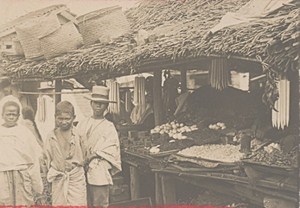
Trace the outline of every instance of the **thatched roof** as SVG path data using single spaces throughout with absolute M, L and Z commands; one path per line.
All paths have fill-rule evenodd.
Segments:
M 207 54 L 217 54 L 234 55 L 246 57 L 251 57 L 260 59 L 264 63 L 270 65 L 275 71 L 279 72 L 289 70 L 297 70 L 297 63 L 299 60 L 299 48 L 300 33 L 299 29 L 300 25 L 299 15 L 300 9 L 300 5 L 299 1 L 295 1 L 291 4 L 287 5 L 264 18 L 249 22 L 225 28 L 213 35 L 203 40 L 197 46 L 198 53 L 209 55 Z
M 226 12 L 236 10 L 248 0 L 221 0 L 201 1 L 197 0 L 177 1 L 172 1 L 144 1 L 139 7 L 131 9 L 126 15 L 131 22 L 133 27 L 133 32 L 125 36 L 118 38 L 114 43 L 106 44 L 97 44 L 87 48 L 83 48 L 50 60 L 37 62 L 27 62 L 22 59 L 9 61 L 5 68 L 7 73 L 17 78 L 32 77 L 46 77 L 53 78 L 63 76 L 70 76 L 89 73 L 104 76 L 108 74 L 128 74 L 132 71 L 138 70 L 141 62 L 157 59 L 175 59 L 177 55 L 185 56 L 189 54 L 182 54 L 186 47 L 191 47 L 195 39 L 199 39 L 204 35 L 206 30 L 216 24 Z M 162 25 L 175 25 L 174 29 L 166 35 L 162 35 L 151 42 L 137 47 L 134 36 L 140 29 L 150 30 Z
M 151 1 L 142 1 L 141 6 L 129 10 L 126 14 L 132 25 L 132 33 L 118 38 L 115 42 L 107 44 L 97 44 L 87 48 L 83 48 L 50 60 L 38 62 L 27 62 L 23 60 L 12 60 L 5 64 L 5 71 L 16 78 L 33 77 L 46 77 L 51 78 L 76 75 L 97 76 L 103 77 L 127 74 L 141 70 L 144 63 L 156 64 L 161 60 L 169 60 L 175 64 L 183 60 L 209 56 L 213 54 L 239 56 L 249 58 L 258 59 L 266 64 L 275 65 L 274 69 L 278 71 L 285 70 L 287 64 L 293 64 L 299 58 L 297 53 L 299 36 L 299 22 L 297 18 L 299 11 L 298 5 L 287 5 L 270 16 L 262 20 L 226 28 L 209 37 L 205 38 L 209 29 L 216 25 L 227 12 L 234 12 L 250 0 L 185 0 Z M 153 38 L 149 37 L 149 42 L 138 46 L 133 37 L 142 29 L 155 34 Z

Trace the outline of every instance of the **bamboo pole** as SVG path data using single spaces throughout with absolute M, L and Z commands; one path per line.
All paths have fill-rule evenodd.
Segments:
M 154 71 L 153 84 L 153 106 L 154 110 L 155 126 L 160 125 L 163 123 L 164 115 L 163 111 L 162 94 L 162 85 L 161 87 L 162 79 L 162 75 L 161 71 Z

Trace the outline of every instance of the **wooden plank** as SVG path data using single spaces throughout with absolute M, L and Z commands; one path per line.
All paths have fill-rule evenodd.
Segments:
M 163 204 L 166 205 L 171 205 L 176 204 L 176 186 L 174 178 L 165 174 L 163 175 L 161 175 L 161 184 L 162 190 Z
M 131 161 L 122 159 L 123 164 L 124 163 L 127 163 L 128 165 L 138 168 L 139 165 Z
M 74 91 L 57 92 L 19 92 L 19 94 L 32 95 L 53 95 L 68 94 L 83 94 L 90 93 L 90 92 L 87 88 L 86 90 Z
M 130 175 L 130 188 L 131 198 L 132 200 L 137 199 L 140 197 L 140 179 L 138 171 L 139 170 L 135 167 L 131 166 L 129 167 Z
M 58 14 L 60 15 L 67 19 L 71 21 L 76 25 L 78 25 L 78 22 L 76 18 L 68 12 L 64 11 L 63 11 L 60 13 Z
M 162 191 L 161 182 L 161 178 L 159 173 L 155 173 L 155 201 L 156 205 L 162 205 L 163 203 Z
M 154 111 L 155 125 L 161 125 L 163 122 L 164 117 L 163 110 L 162 93 L 162 89 L 161 85 L 162 81 L 162 76 L 161 71 L 154 71 L 153 84 L 153 105 Z
M 187 57 L 180 59 L 175 60 L 175 61 L 170 58 L 157 58 L 150 60 L 145 60 L 141 62 L 140 66 L 135 69 L 136 73 L 146 72 L 157 71 L 164 69 L 173 69 L 177 70 L 181 68 L 187 69 L 199 69 L 200 67 L 207 66 L 207 65 L 210 61 L 210 59 L 215 58 L 229 58 L 232 60 L 239 61 L 239 62 L 243 61 L 255 63 L 259 64 L 261 67 L 261 61 L 257 59 L 241 57 L 237 56 L 227 56 L 210 54 L 209 56 Z

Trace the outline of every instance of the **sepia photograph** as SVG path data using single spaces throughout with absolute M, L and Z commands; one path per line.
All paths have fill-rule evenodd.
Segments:
M 0 0 L 0 208 L 11 207 L 72 207 L 151 208 L 295 208 L 300 207 L 300 171 L 299 114 L 300 74 L 300 1 L 296 0 Z

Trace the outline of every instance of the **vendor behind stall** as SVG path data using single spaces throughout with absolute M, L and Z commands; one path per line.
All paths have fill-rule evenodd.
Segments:
M 141 114 L 141 116 L 137 121 L 137 125 L 139 125 L 141 129 L 147 130 L 150 129 L 154 128 L 154 116 L 153 105 L 153 101 L 152 97 L 148 96 L 146 96 L 146 107 L 145 111 Z
M 150 76 L 146 78 L 145 83 L 145 94 L 146 92 L 145 99 L 145 110 L 144 110 L 140 112 L 140 106 L 135 106 L 132 111 L 131 114 L 130 119 L 131 117 L 132 122 L 135 126 L 134 130 L 149 130 L 155 127 L 154 119 L 153 102 L 153 77 Z

